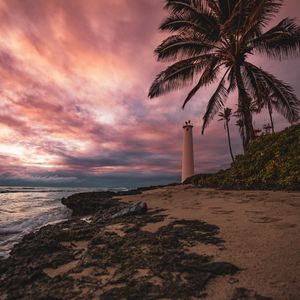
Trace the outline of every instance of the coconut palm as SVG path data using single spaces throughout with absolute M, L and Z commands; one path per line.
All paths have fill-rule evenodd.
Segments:
M 239 107 L 238 107 L 233 116 L 237 118 L 236 125 L 237 126 L 239 127 L 239 133 L 241 137 L 242 141 L 243 149 L 245 153 L 246 144 L 245 141 L 246 140 L 245 135 L 245 122 L 243 121 L 243 117 L 241 108 Z M 261 109 L 257 104 L 252 101 L 250 105 L 250 112 L 253 113 L 258 113 L 262 110 Z M 255 130 L 254 131 L 255 133 Z
M 268 91 L 267 90 L 265 96 L 261 98 L 259 103 L 258 104 L 258 112 L 259 112 L 264 108 L 266 108 L 268 111 L 270 119 L 272 130 L 273 135 L 275 132 L 273 116 L 273 106 L 279 114 L 280 113 L 282 112 L 282 105 L 284 108 L 284 103 L 278 102 L 278 99 L 276 102 L 276 98 L 274 99 L 272 94 Z
M 240 127 L 239 128 L 239 133 L 241 137 L 243 146 L 243 150 L 245 151 L 245 130 L 244 123 L 242 119 L 238 119 L 236 122 L 236 126 Z
M 273 111 L 272 106 L 272 101 L 271 99 L 267 102 L 267 106 L 270 118 L 272 130 L 273 135 L 275 132 L 274 123 L 272 115 Z M 276 105 L 276 102 L 275 103 Z
M 226 129 L 227 133 L 229 148 L 230 154 L 233 162 L 234 162 L 234 158 L 232 150 L 230 134 L 229 127 L 230 118 L 232 113 L 232 109 L 225 107 L 223 111 L 219 112 L 218 116 L 220 117 L 219 121 L 224 121 L 224 128 Z
M 272 93 L 274 98 L 281 106 L 281 112 L 291 123 L 299 119 L 299 101 L 291 87 L 268 72 L 248 61 L 249 56 L 259 52 L 273 58 L 282 59 L 300 54 L 300 28 L 293 19 L 286 18 L 270 29 L 264 32 L 263 29 L 276 14 L 283 4 L 283 0 L 166 0 L 165 8 L 169 11 L 169 16 L 161 23 L 160 30 L 172 33 L 155 50 L 158 60 L 164 62 L 176 61 L 163 71 L 159 73 L 150 88 L 149 97 L 152 98 L 173 90 L 179 89 L 190 85 L 194 85 L 184 101 L 183 108 L 201 88 L 213 83 L 217 84 L 214 92 L 208 101 L 206 111 L 203 118 L 202 134 L 213 118 L 223 106 L 229 94 L 237 89 L 238 99 L 238 104 L 245 127 L 245 145 L 255 137 L 252 121 L 252 114 L 250 108 L 252 100 L 260 103 L 266 89 Z

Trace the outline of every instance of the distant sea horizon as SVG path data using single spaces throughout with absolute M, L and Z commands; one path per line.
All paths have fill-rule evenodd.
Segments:
M 8 257 L 13 245 L 17 243 L 26 234 L 36 230 L 45 225 L 60 222 L 69 219 L 71 215 L 71 211 L 63 205 L 62 206 L 61 200 L 63 197 L 67 197 L 75 193 L 105 191 L 109 190 L 114 191 L 129 190 L 125 187 L 114 188 L 108 187 L 81 187 L 77 188 L 73 187 L 53 187 L 31 186 L 0 186 L 0 258 L 4 258 Z

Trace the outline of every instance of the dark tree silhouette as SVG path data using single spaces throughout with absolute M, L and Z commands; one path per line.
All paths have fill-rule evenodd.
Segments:
M 300 51 L 300 28 L 293 19 L 285 18 L 272 28 L 264 32 L 263 29 L 276 14 L 283 4 L 283 0 L 166 0 L 165 8 L 169 11 L 169 15 L 160 26 L 160 30 L 172 33 L 155 50 L 158 60 L 165 62 L 176 61 L 172 65 L 157 75 L 149 91 L 150 98 L 190 85 L 195 84 L 187 96 L 183 104 L 183 108 L 200 89 L 215 82 L 220 78 L 215 91 L 209 100 L 203 119 L 202 133 L 214 117 L 223 106 L 230 92 L 237 90 L 238 98 L 238 105 L 245 128 L 245 145 L 255 137 L 250 106 L 252 102 L 262 103 L 266 89 L 271 92 L 281 112 L 291 123 L 299 120 L 299 101 L 294 93 L 293 88 L 268 72 L 248 61 L 248 57 L 256 53 L 265 54 L 272 58 L 282 59 L 299 55 Z
M 264 108 L 266 108 L 268 111 L 270 119 L 272 130 L 273 135 L 275 132 L 274 122 L 273 117 L 273 108 L 280 114 L 284 114 L 286 104 L 287 103 L 278 101 L 278 99 L 274 98 L 273 99 L 273 94 L 268 91 L 266 91 L 266 95 L 260 99 L 259 103 L 258 104 L 258 112 L 259 112 Z
M 244 123 L 242 119 L 238 119 L 236 122 L 236 126 L 240 127 L 239 128 L 239 133 L 241 137 L 243 146 L 243 150 L 245 151 L 245 132 Z
M 232 113 L 232 109 L 225 107 L 223 111 L 219 112 L 218 116 L 220 117 L 219 121 L 223 121 L 224 123 L 224 128 L 225 128 L 227 132 L 227 136 L 228 140 L 230 154 L 233 162 L 234 162 L 234 157 L 233 155 L 231 141 L 229 127 L 230 118 Z

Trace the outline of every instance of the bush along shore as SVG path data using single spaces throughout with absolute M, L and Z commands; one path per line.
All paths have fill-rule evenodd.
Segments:
M 184 246 L 202 243 L 222 247 L 224 242 L 219 235 L 219 230 L 217 226 L 196 220 L 175 220 L 153 232 L 143 230 L 143 226 L 152 223 L 163 222 L 166 216 L 161 209 L 147 209 L 146 203 L 142 202 L 133 204 L 121 201 L 117 197 L 125 194 L 119 193 L 98 192 L 77 194 L 61 201 L 74 211 L 72 219 L 58 224 L 45 226 L 38 231 L 26 235 L 19 244 L 15 245 L 8 259 L 0 261 L 0 291 L 1 299 L 156 299 L 164 298 L 175 299 L 187 299 L 204 296 L 207 284 L 219 276 L 237 273 L 239 268 L 227 262 L 216 262 L 212 256 L 202 255 L 186 252 Z M 139 189 L 126 194 L 140 194 L 144 189 Z M 237 295 L 246 291 L 237 291 Z
M 255 189 L 288 190 L 300 190 L 300 124 L 290 127 L 278 133 L 259 137 L 248 145 L 244 155 L 238 155 L 229 169 L 220 171 L 214 174 L 201 174 L 193 176 L 187 179 L 185 183 L 192 183 L 198 186 L 205 187 L 209 187 L 225 189 Z

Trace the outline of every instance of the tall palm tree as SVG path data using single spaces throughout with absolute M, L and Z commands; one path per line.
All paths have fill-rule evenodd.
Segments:
M 169 16 L 161 23 L 160 30 L 172 33 L 155 50 L 158 60 L 165 62 L 176 61 L 172 65 L 157 75 L 149 91 L 150 98 L 190 85 L 194 85 L 184 101 L 183 108 L 200 89 L 217 81 L 220 76 L 216 89 L 209 100 L 203 119 L 202 134 L 209 123 L 222 107 L 230 92 L 237 90 L 238 98 L 238 104 L 245 127 L 245 145 L 255 137 L 252 121 L 252 114 L 250 108 L 252 101 L 260 102 L 266 88 L 270 90 L 277 102 L 282 104 L 281 110 L 283 114 L 291 123 L 299 119 L 299 106 L 300 102 L 294 93 L 293 88 L 268 72 L 248 61 L 248 57 L 256 53 L 265 54 L 272 58 L 283 59 L 300 54 L 300 28 L 293 19 L 286 18 L 270 29 L 264 32 L 263 29 L 276 14 L 283 4 L 283 0 L 166 0 L 165 8 L 169 11 Z
M 284 109 L 284 104 L 283 104 L 274 98 L 273 99 L 273 94 L 272 94 L 268 91 L 266 91 L 265 96 L 261 98 L 259 103 L 258 104 L 258 112 L 260 112 L 263 108 L 267 108 L 269 114 L 272 130 L 273 135 L 275 132 L 273 116 L 273 107 L 275 108 L 278 113 L 282 113 L 282 106 Z
M 242 141 L 243 149 L 245 152 L 245 130 L 244 123 L 242 119 L 238 119 L 236 122 L 236 126 L 240 127 L 239 128 L 239 133 L 241 137 Z
M 238 106 L 237 110 L 235 111 L 234 116 L 235 117 L 237 118 L 236 125 L 237 126 L 239 127 L 239 133 L 241 137 L 242 141 L 243 149 L 245 153 L 246 144 L 245 129 L 245 123 L 243 119 L 243 116 L 241 107 Z M 258 104 L 252 101 L 250 105 L 250 110 L 251 114 L 260 112 L 262 108 L 258 107 Z M 255 133 L 255 130 L 254 131 Z
M 275 132 L 274 123 L 272 114 L 273 112 L 272 106 L 272 102 L 271 102 L 272 100 L 270 99 L 267 103 L 268 110 L 270 118 L 272 130 L 273 135 Z
M 229 148 L 231 157 L 233 162 L 234 162 L 234 158 L 232 150 L 230 134 L 229 127 L 229 125 L 232 109 L 225 107 L 223 111 L 219 112 L 218 116 L 220 117 L 219 121 L 224 121 L 224 128 L 226 129 L 227 133 Z

